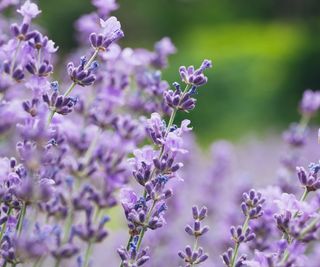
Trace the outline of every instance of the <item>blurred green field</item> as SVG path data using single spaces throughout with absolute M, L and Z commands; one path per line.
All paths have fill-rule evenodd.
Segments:
M 319 70 L 320 60 L 320 4 L 314 0 L 272 0 L 266 1 L 194 0 L 119 0 L 121 9 L 114 13 L 122 22 L 126 37 L 121 45 L 137 47 L 142 46 L 152 49 L 153 43 L 163 36 L 171 36 L 178 49 L 178 53 L 171 58 L 170 68 L 164 72 L 164 77 L 172 82 L 178 79 L 177 70 L 180 65 L 191 64 L 198 65 L 204 57 L 214 61 L 214 69 L 209 74 L 209 85 L 199 90 L 197 109 L 186 116 L 191 118 L 200 143 L 206 144 L 217 138 L 226 138 L 237 139 L 248 133 L 263 133 L 270 129 L 284 128 L 291 121 L 297 118 L 297 104 L 304 89 L 309 88 L 318 89 L 320 82 Z M 38 22 L 48 29 L 50 35 L 60 47 L 62 53 L 68 53 L 76 44 L 74 40 L 73 22 L 81 14 L 91 12 L 90 0 L 40 0 L 39 3 L 44 13 Z

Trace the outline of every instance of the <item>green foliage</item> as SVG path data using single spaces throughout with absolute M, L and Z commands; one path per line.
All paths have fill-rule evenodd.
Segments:
M 286 86 L 289 79 L 297 79 L 301 77 L 290 77 L 290 67 L 296 56 L 306 49 L 307 44 L 307 37 L 303 28 L 296 25 L 277 23 L 262 24 L 258 23 L 239 23 L 237 24 L 223 25 L 215 27 L 209 27 L 195 28 L 182 38 L 182 44 L 178 45 L 180 51 L 174 59 L 172 67 L 175 71 L 181 62 L 185 62 L 186 58 L 195 65 L 199 64 L 199 59 L 207 57 L 213 59 L 214 67 L 208 76 L 210 81 L 206 88 L 200 88 L 198 96 L 198 108 L 190 114 L 201 143 L 206 143 L 214 138 L 220 138 L 224 137 L 237 138 L 245 132 L 267 128 L 282 115 L 282 109 L 289 109 L 291 114 L 295 115 L 297 101 L 288 101 L 280 105 L 273 105 L 275 96 L 280 95 Z M 168 76 L 173 79 L 173 73 L 169 72 Z M 287 121 L 289 116 L 284 116 L 283 120 Z

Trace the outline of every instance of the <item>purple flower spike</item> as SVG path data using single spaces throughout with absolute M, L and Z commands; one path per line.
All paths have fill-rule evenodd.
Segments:
M 203 206 L 200 210 L 197 206 L 193 206 L 192 209 L 192 213 L 194 222 L 193 223 L 193 227 L 189 225 L 185 226 L 185 231 L 190 235 L 194 237 L 195 239 L 196 244 L 198 243 L 198 239 L 203 235 L 209 231 L 209 227 L 207 226 L 201 226 L 201 221 L 205 219 L 207 215 L 207 208 Z M 186 267 L 200 264 L 207 260 L 209 256 L 204 251 L 202 247 L 197 247 L 197 245 L 193 246 L 193 249 L 191 249 L 191 246 L 187 245 L 185 249 L 185 252 L 181 251 L 178 252 L 178 256 L 186 263 L 187 263 Z
M 81 64 L 80 65 L 76 67 L 72 62 L 69 63 L 67 67 L 69 76 L 73 82 L 80 85 L 81 86 L 89 86 L 95 83 L 96 77 L 93 73 L 97 70 L 97 66 L 96 62 L 93 62 L 90 66 L 86 66 L 87 61 L 85 57 L 84 56 L 81 60 Z
M 207 78 L 203 73 L 205 70 L 212 67 L 212 64 L 210 60 L 204 60 L 202 64 L 199 68 L 195 70 L 193 66 L 189 66 L 187 69 L 185 66 L 180 67 L 179 72 L 180 72 L 180 76 L 183 82 L 189 85 L 193 85 L 197 87 L 201 86 L 207 83 Z
M 315 191 L 317 191 L 320 187 L 320 180 L 318 176 L 319 168 L 320 170 L 320 166 L 319 164 L 311 163 L 309 167 L 310 170 L 309 173 L 302 167 L 297 167 L 296 169 L 299 180 L 301 184 L 305 187 L 308 192 Z
M 147 247 L 143 249 L 139 252 L 138 253 L 137 248 L 138 236 L 134 237 L 132 242 L 130 242 L 129 247 L 129 249 L 122 247 L 118 249 L 118 253 L 122 261 L 122 265 L 125 267 L 139 266 L 143 266 L 150 258 L 148 255 L 148 252 L 149 248 Z
M 89 39 L 91 44 L 93 48 L 98 49 L 104 51 L 106 51 L 111 44 L 125 36 L 121 29 L 121 25 L 119 21 L 118 21 L 116 17 L 110 17 L 109 19 L 105 21 L 102 19 L 100 19 L 100 24 L 102 28 L 102 32 L 100 34 L 94 33 L 91 34 Z
M 51 95 L 50 98 L 48 94 L 44 94 L 42 97 L 43 101 L 49 106 L 51 110 L 53 110 L 58 113 L 62 115 L 66 115 L 72 112 L 77 102 L 77 100 L 71 97 L 67 97 L 62 95 L 59 95 L 58 91 L 54 91 Z
M 188 92 L 182 92 L 182 91 L 179 84 L 177 83 L 173 83 L 176 88 L 176 91 L 170 90 L 164 92 L 164 97 L 166 102 L 169 107 L 187 112 L 194 109 L 196 104 L 196 99 L 191 96 L 195 94 L 196 87 L 192 87 Z
M 263 215 L 262 206 L 262 205 L 265 201 L 266 200 L 262 197 L 261 193 L 257 192 L 253 189 L 251 189 L 248 193 L 244 193 L 243 196 L 243 202 L 241 203 L 241 207 L 243 212 L 245 216 L 250 216 L 250 219 L 253 219 L 261 217 Z

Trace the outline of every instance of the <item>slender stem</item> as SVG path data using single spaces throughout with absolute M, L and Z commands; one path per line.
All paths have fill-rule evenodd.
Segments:
M 69 238 L 69 236 L 71 229 L 73 221 L 74 215 L 72 208 L 71 208 L 67 218 L 67 222 L 66 222 L 64 230 L 64 234 L 63 243 L 67 242 Z
M 284 252 L 283 257 L 280 263 L 280 265 L 284 264 L 288 259 L 290 255 L 290 253 L 288 249 L 287 248 Z M 305 187 L 305 189 L 300 199 L 300 201 L 304 202 L 306 199 L 308 195 L 309 191 L 308 192 L 307 187 Z M 287 235 L 287 238 L 286 238 L 289 244 L 292 242 L 292 241 L 289 235 Z M 295 215 L 294 213 L 294 218 L 296 218 L 298 216 L 299 212 L 300 211 L 296 211 Z M 307 233 L 303 230 L 301 234 L 302 236 Z M 306 121 L 305 126 L 307 123 Z M 316 225 L 316 222 L 315 223 Z M 302 234 L 303 233 L 305 234 Z
M 89 265 L 89 259 L 93 249 L 93 245 L 94 245 L 93 243 L 89 241 L 86 249 L 84 262 L 83 267 L 88 267 Z M 95 224 L 97 222 L 98 222 L 102 209 L 98 207 L 95 214 L 94 219 Z
M 41 49 L 38 49 L 37 58 L 37 68 L 39 69 L 40 68 L 41 60 Z
M 95 149 L 101 133 L 101 129 L 99 128 L 96 133 L 93 140 L 92 141 L 84 156 L 84 164 L 88 164 L 90 160 L 91 156 L 92 156 Z M 98 213 L 95 215 L 99 215 L 99 211 L 101 210 L 98 210 Z
M 300 236 L 302 238 L 311 230 L 312 230 L 317 223 L 319 223 L 320 219 L 319 217 L 317 217 L 313 219 L 310 224 L 301 231 Z
M 44 258 L 42 257 L 41 256 L 38 260 L 37 259 L 33 265 L 33 267 L 40 267 L 42 265 Z
M 47 125 L 49 126 L 51 123 L 54 115 L 56 111 L 55 109 L 52 109 L 48 118 Z
M 198 242 L 199 238 L 198 235 L 195 239 L 194 246 L 193 247 L 193 251 L 197 251 L 196 250 L 198 246 Z
M 18 236 L 20 236 L 22 229 L 24 218 L 26 213 L 26 209 L 27 207 L 26 203 L 23 203 L 22 208 L 19 215 L 18 223 L 16 228 Z
M 86 252 L 85 255 L 83 267 L 88 267 L 89 265 L 89 260 L 92 249 L 92 242 L 89 242 L 87 246 Z
M 130 246 L 131 241 L 132 243 L 133 237 L 131 234 L 130 237 L 128 240 L 126 247 L 127 250 L 129 250 Z
M 305 201 L 307 197 L 309 192 L 306 186 L 305 189 L 300 199 L 300 201 L 304 202 Z
M 197 252 L 196 251 L 198 248 L 198 243 L 199 237 L 197 236 L 196 235 L 193 247 L 193 252 Z M 192 262 L 191 267 L 195 266 L 195 263 L 193 263 Z
M 177 111 L 177 109 L 173 109 L 173 110 L 170 117 L 167 127 L 167 134 L 170 130 L 171 126 L 172 127 Z
M 299 129 L 300 127 L 301 134 L 303 134 L 311 118 L 311 117 L 307 115 L 303 115 L 300 120 L 299 125 Z
M 76 82 L 73 82 L 66 91 L 63 96 L 65 97 L 69 96 L 77 84 Z
M 283 257 L 280 263 L 279 264 L 281 267 L 288 259 L 290 254 L 288 249 L 286 249 L 283 255 Z
M 10 67 L 10 75 L 12 76 L 14 69 L 16 61 L 17 56 L 20 50 L 21 45 L 21 41 L 19 38 L 18 44 L 15 51 Z
M 300 196 L 300 201 L 303 202 L 305 201 L 309 193 L 308 189 L 307 188 L 306 186 L 304 190 L 304 191 L 301 197 Z M 298 216 L 299 212 L 299 211 L 298 209 L 295 213 L 293 218 L 296 218 Z
M 56 267 L 59 267 L 61 262 L 61 261 L 60 257 L 58 260 L 57 258 L 54 266 Z
M 235 267 L 237 258 L 238 257 L 238 253 L 240 245 L 239 241 L 238 243 L 237 241 L 235 247 L 231 262 L 230 267 Z M 247 229 L 249 225 L 250 216 L 246 216 L 246 218 L 243 224 L 242 228 L 242 232 L 245 232 Z
M 3 224 L 2 229 L 0 235 L 0 242 L 1 242 L 6 229 L 7 222 L 12 211 L 12 207 L 10 207 L 7 214 L 8 218 L 6 222 Z
M 100 50 L 99 49 L 98 47 L 94 52 L 90 59 L 88 61 L 85 65 L 84 68 L 85 70 L 90 67 L 93 62 L 96 58 Z
M 147 226 L 144 226 L 141 231 L 139 237 L 139 239 L 137 243 L 137 247 L 136 250 L 139 251 L 142 241 L 142 240 L 147 229 Z M 152 214 L 154 208 L 157 202 L 158 201 L 154 200 L 152 205 L 146 217 L 146 219 L 145 224 L 148 225 L 150 218 Z

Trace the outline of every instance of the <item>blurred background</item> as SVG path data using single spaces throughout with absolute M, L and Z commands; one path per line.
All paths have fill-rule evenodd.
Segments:
M 187 115 L 193 120 L 193 124 L 199 142 L 204 146 L 217 138 L 225 138 L 236 140 L 248 134 L 261 135 L 286 128 L 288 123 L 299 118 L 297 105 L 303 91 L 308 88 L 319 89 L 320 81 L 320 5 L 319 0 L 192 0 L 119 0 L 120 9 L 113 13 L 121 22 L 126 36 L 120 44 L 124 46 L 152 48 L 154 43 L 164 36 L 170 36 L 178 49 L 178 53 L 171 57 L 169 69 L 165 71 L 164 76 L 170 83 L 178 79 L 178 66 L 193 64 L 198 66 L 205 57 L 214 61 L 214 69 L 208 73 L 210 83 L 199 90 L 198 105 L 195 111 Z M 74 22 L 81 14 L 88 13 L 92 10 L 89 0 L 40 0 L 39 3 L 43 13 L 38 22 L 49 30 L 49 36 L 60 46 L 60 53 L 66 54 L 76 46 L 74 26 Z

